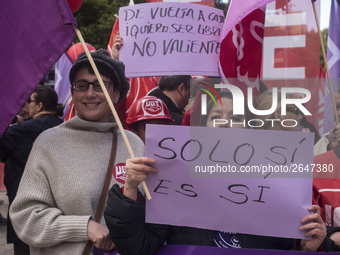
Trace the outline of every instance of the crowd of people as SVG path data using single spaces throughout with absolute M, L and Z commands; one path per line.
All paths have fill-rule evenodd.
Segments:
M 8 243 L 14 243 L 15 254 L 83 254 L 88 244 L 100 249 L 109 251 L 115 249 L 121 254 L 153 254 L 166 244 L 173 244 L 238 248 L 269 249 L 336 252 L 340 250 L 340 217 L 337 208 L 337 196 L 319 190 L 338 187 L 336 172 L 330 179 L 316 178 L 313 193 L 315 201 L 310 201 L 309 211 L 301 221 L 304 225 L 295 227 L 306 232 L 306 240 L 301 240 L 225 232 L 187 227 L 145 223 L 145 197 L 141 182 L 147 180 L 147 176 L 163 170 L 154 168 L 155 159 L 144 156 L 145 131 L 148 124 L 175 125 L 187 125 L 191 114 L 183 115 L 190 99 L 191 76 L 187 75 L 164 76 L 160 80 L 157 88 L 135 102 L 129 110 L 126 120 L 129 129 L 125 133 L 136 155 L 132 159 L 124 142 L 124 137 L 112 115 L 109 103 L 85 53 L 80 53 L 70 71 L 71 95 L 78 116 L 64 122 L 58 117 L 62 114 L 62 108 L 57 102 L 57 95 L 50 87 L 38 86 L 27 101 L 20 114 L 0 138 L 0 160 L 6 163 L 6 184 L 10 205 L 8 219 Z M 116 59 L 112 58 L 105 49 L 90 52 L 113 104 L 118 104 L 126 95 L 129 89 L 129 84 L 125 76 L 123 63 L 118 60 L 119 54 L 115 53 Z M 240 116 L 233 113 L 233 97 L 229 91 L 221 91 L 215 99 L 208 102 L 206 112 L 196 124 L 205 127 L 234 128 L 248 128 L 240 125 L 230 126 L 232 122 L 241 123 L 250 119 L 250 112 Z M 340 155 L 340 126 L 336 126 L 330 132 L 321 138 L 314 148 L 320 155 L 315 157 L 316 162 L 331 162 L 337 167 Z M 292 120 L 296 123 L 300 123 L 304 117 L 295 105 L 287 105 L 286 115 L 282 115 L 279 102 L 271 116 L 253 115 L 254 119 L 273 118 L 280 120 Z M 271 91 L 265 91 L 254 100 L 254 108 L 261 110 L 269 109 L 273 103 Z M 287 127 L 280 125 L 278 121 L 271 125 L 265 125 L 260 129 L 282 131 L 300 131 L 300 125 Z M 104 212 L 99 211 L 101 198 L 108 196 Z M 107 178 L 107 169 L 113 157 L 114 166 L 113 173 Z M 110 189 L 108 193 L 103 189 L 105 181 L 108 181 Z M 224 123 L 216 124 L 215 119 L 229 120 Z M 117 172 L 125 172 L 124 178 L 118 178 Z

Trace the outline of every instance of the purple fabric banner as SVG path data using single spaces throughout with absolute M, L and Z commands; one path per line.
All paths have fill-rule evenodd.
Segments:
M 219 255 L 317 255 L 324 254 L 321 252 L 306 252 L 298 251 L 276 250 L 272 250 L 250 249 L 244 249 L 224 248 L 204 246 L 182 245 L 165 245 L 157 251 L 154 255 L 212 255 L 210 254 Z M 115 249 L 111 251 L 105 251 L 98 249 L 94 247 L 93 255 L 120 255 Z M 326 253 L 330 255 L 335 254 L 339 254 L 337 253 Z
M 35 88 L 55 63 L 66 50 L 74 39 L 76 35 L 74 30 L 71 24 L 77 24 L 66 0 L 35 0 L 33 1 L 21 0 L 12 1 L 6 0 L 1 2 L 0 15 L 0 25 L 1 37 L 0 44 L 1 52 L 0 65 L 2 69 L 0 76 L 1 83 L 0 88 L 0 134 L 4 131 L 23 105 Z
M 58 95 L 58 103 L 63 104 L 65 105 L 63 118 L 64 118 L 69 109 L 69 103 L 70 99 L 71 89 L 70 90 L 71 85 L 69 79 L 69 73 L 71 68 L 73 64 L 73 62 L 67 53 L 66 51 L 57 62 L 55 65 L 55 90 Z
M 219 247 L 194 246 L 188 245 L 165 245 L 154 255 L 212 255 L 210 254 L 219 255 L 316 255 L 321 253 L 319 252 L 309 252 L 293 251 L 277 250 L 243 249 L 217 248 Z M 339 254 L 337 253 L 326 253 L 329 254 Z
M 328 31 L 327 52 L 327 61 L 329 69 L 333 89 L 334 93 L 340 86 L 340 25 L 340 0 L 332 0 L 331 6 L 329 27 Z M 324 132 L 329 132 L 334 126 L 334 112 L 331 97 L 329 84 L 327 81 L 325 92 L 325 103 L 324 126 Z
M 110 250 L 112 251 L 107 251 L 94 247 L 93 250 L 93 255 L 119 255 L 119 253 L 115 250 L 117 249 Z

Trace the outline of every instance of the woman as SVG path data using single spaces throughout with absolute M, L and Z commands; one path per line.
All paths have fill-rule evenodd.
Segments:
M 58 96 L 50 87 L 44 86 L 38 86 L 27 101 L 29 115 L 30 119 L 11 126 L 8 128 L 0 140 L 0 148 L 1 154 L 5 155 L 11 166 L 10 171 L 6 172 L 6 184 L 10 207 L 17 193 L 18 187 L 24 171 L 25 166 L 33 144 L 36 139 L 43 131 L 56 126 L 62 123 L 62 121 L 58 116 L 62 116 L 62 106 L 58 104 Z M 14 254 L 29 254 L 29 249 L 27 245 L 21 241 L 19 239 L 13 229 L 12 224 L 11 217 L 8 217 L 7 226 L 7 243 L 14 243 Z M 27 111 L 27 107 L 23 107 Z
M 118 252 L 123 255 L 128 254 L 153 254 L 166 243 L 180 245 L 217 246 L 223 246 L 220 239 L 228 238 L 232 247 L 290 250 L 299 249 L 308 251 L 316 251 L 322 243 L 325 248 L 330 239 L 324 241 L 326 234 L 326 228 L 319 213 L 319 207 L 315 205 L 310 206 L 309 210 L 313 213 L 303 218 L 301 223 L 314 222 L 296 227 L 303 231 L 307 231 L 306 235 L 313 238 L 310 240 L 300 240 L 229 233 L 225 233 L 203 229 L 192 228 L 188 227 L 150 224 L 145 223 L 145 199 L 137 190 L 139 183 L 147 178 L 147 174 L 153 174 L 159 171 L 152 166 L 155 162 L 153 158 L 141 157 L 141 158 L 128 159 L 126 167 L 127 175 L 124 190 L 120 190 L 118 186 L 114 185 L 110 191 L 105 214 L 106 222 L 110 230 L 110 234 L 111 238 L 116 244 Z M 218 103 L 211 108 L 207 115 L 206 120 L 202 119 L 201 123 L 207 126 L 216 119 L 224 119 L 229 121 L 233 119 L 232 110 L 232 99 L 221 95 L 222 105 Z M 237 116 L 236 121 L 242 122 L 246 118 L 242 116 Z
M 119 163 L 123 164 L 130 157 L 121 134 L 113 120 L 110 108 L 103 91 L 85 53 L 80 53 L 70 71 L 71 92 L 74 104 L 78 115 L 60 125 L 41 134 L 36 141 L 31 152 L 17 195 L 10 209 L 10 215 L 13 220 L 15 229 L 19 237 L 30 246 L 31 252 L 35 254 L 57 255 L 64 254 L 83 254 L 85 247 L 89 241 L 99 249 L 110 250 L 115 247 L 109 237 L 109 232 L 102 217 L 99 223 L 94 221 L 107 173 L 111 150 L 113 143 L 117 143 L 115 165 Z M 123 99 L 129 88 L 124 72 L 124 64 L 111 58 L 108 52 L 104 48 L 90 53 L 91 54 L 110 97 L 114 105 Z M 140 156 L 144 154 L 144 145 L 140 139 L 130 131 L 126 133 L 128 139 L 133 146 L 135 155 Z M 116 179 L 112 179 L 111 184 L 118 183 L 122 186 Z
M 200 126 L 213 127 L 241 128 L 247 128 L 247 124 L 246 122 L 248 114 L 244 115 L 237 115 L 233 114 L 233 100 L 231 92 L 219 92 L 218 94 L 221 100 L 221 103 L 216 96 L 214 99 L 216 100 L 210 100 L 207 104 L 207 115 L 201 115 Z

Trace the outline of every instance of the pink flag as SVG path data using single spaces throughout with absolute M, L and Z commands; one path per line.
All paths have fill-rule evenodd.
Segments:
M 261 9 L 264 5 L 273 1 L 274 0 L 250 0 L 246 1 L 231 1 L 225 23 L 223 29 L 221 39 L 221 47 L 219 59 L 219 68 L 220 74 L 224 82 L 236 85 L 246 94 L 247 87 L 254 87 L 253 92 L 256 96 L 259 90 L 259 81 L 261 69 L 262 49 L 262 42 L 264 31 L 265 12 Z
M 1 82 L 0 91 L 0 135 L 4 131 L 23 105 L 35 88 L 55 63 L 66 50 L 74 39 L 76 35 L 72 24 L 77 24 L 66 0 L 36 0 L 32 1 L 22 0 L 15 1 L 1 1 L 0 16 L 0 28 L 1 34 L 0 47 L 2 50 L 0 61 L 1 71 L 0 78 Z

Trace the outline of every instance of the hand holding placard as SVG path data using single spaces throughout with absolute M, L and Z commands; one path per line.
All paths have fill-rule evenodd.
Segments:
M 200 228 L 251 234 L 292 238 L 306 238 L 303 232 L 299 230 L 301 219 L 305 217 L 312 200 L 312 172 L 306 168 L 295 172 L 280 172 L 281 165 L 283 170 L 292 164 L 308 166 L 312 163 L 313 134 L 298 132 L 271 131 L 244 129 L 236 129 L 147 125 L 146 156 L 156 159 L 155 167 L 159 170 L 158 174 L 149 174 L 147 180 L 149 189 L 153 197 L 152 201 L 147 201 L 146 212 L 146 222 L 163 224 L 187 226 Z M 272 165 L 272 172 L 268 177 L 268 172 L 242 172 L 241 168 L 255 166 L 259 166 Z M 224 166 L 236 167 L 236 172 L 222 171 Z M 199 172 L 197 166 L 212 170 L 215 165 L 215 171 Z M 221 171 L 217 173 L 218 165 Z

